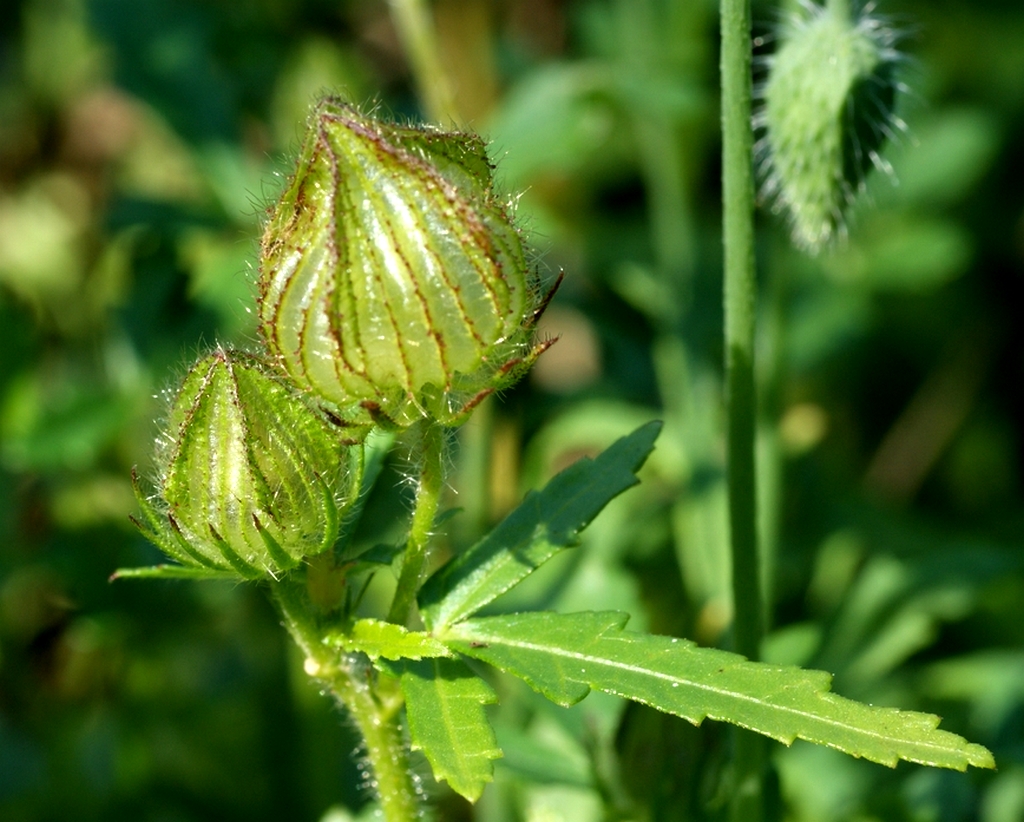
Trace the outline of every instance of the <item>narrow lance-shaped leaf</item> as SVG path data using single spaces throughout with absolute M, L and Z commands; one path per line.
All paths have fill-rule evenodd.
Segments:
M 443 567 L 426 582 L 419 595 L 420 612 L 429 628 L 439 630 L 471 615 L 511 588 L 558 552 L 575 545 L 579 534 L 612 499 L 638 482 L 635 474 L 650 453 L 662 424 L 654 420 L 620 439 L 593 460 L 584 458 L 559 473 L 540 492 L 529 492 L 524 502 L 478 543 Z
M 594 688 L 652 706 L 699 724 L 705 717 L 731 722 L 790 745 L 797 737 L 893 767 L 900 759 L 928 765 L 964 770 L 969 766 L 994 767 L 993 755 L 985 748 L 937 727 L 939 720 L 935 715 L 864 705 L 829 692 L 831 677 L 825 672 L 755 663 L 727 651 L 701 648 L 686 640 L 623 631 L 628 615 L 616 612 L 560 614 L 542 612 L 468 620 L 450 628 L 442 638 L 450 647 L 520 677 L 551 700 L 563 705 L 575 704 Z
M 117 569 L 110 577 L 111 581 L 122 579 L 178 579 L 201 580 L 221 579 L 228 580 L 237 580 L 238 576 L 235 572 L 199 567 L 165 564 L 153 566 Z
M 412 746 L 422 751 L 431 764 L 435 778 L 449 783 L 453 790 L 472 801 L 478 799 L 486 782 L 492 781 L 493 771 L 492 760 L 502 756 L 483 706 L 497 701 L 493 690 L 460 660 L 437 658 L 415 662 L 406 660 L 398 663 L 384 663 L 385 669 L 399 677 L 406 703 L 407 715 Z

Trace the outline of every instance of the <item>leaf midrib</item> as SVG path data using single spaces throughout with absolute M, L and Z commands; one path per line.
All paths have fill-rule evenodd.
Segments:
M 712 686 L 708 684 L 686 679 L 630 664 L 565 649 L 561 647 L 544 645 L 523 640 L 511 640 L 506 637 L 473 632 L 473 641 L 486 640 L 495 644 L 543 653 L 620 670 L 686 686 L 699 691 L 733 698 L 739 701 L 791 715 L 802 717 L 820 724 L 844 730 L 887 743 L 949 753 L 956 749 L 932 743 L 919 741 L 909 742 L 898 737 L 888 736 L 792 707 L 768 701 L 752 695 Z M 818 691 L 818 695 L 823 699 L 831 696 L 835 699 L 845 699 L 831 691 Z M 717 720 L 735 721 L 726 717 L 715 717 L 705 711 L 705 716 Z M 928 730 L 934 733 L 949 733 L 932 725 Z M 757 726 L 741 723 L 736 723 L 751 730 L 757 730 Z M 616 695 L 632 698 L 629 694 L 621 693 Z M 800 734 L 792 734 L 792 739 L 800 738 Z M 829 742 L 824 742 L 833 747 L 841 747 Z M 964 758 L 968 759 L 968 752 L 964 751 Z M 589 686 L 593 687 L 590 682 L 584 681 Z

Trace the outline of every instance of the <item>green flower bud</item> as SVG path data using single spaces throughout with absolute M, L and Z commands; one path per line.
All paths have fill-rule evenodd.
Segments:
M 197 363 L 187 375 L 173 403 L 159 454 L 158 497 L 147 501 L 136 486 L 145 522 L 139 525 L 144 534 L 175 559 L 187 566 L 232 571 L 246 578 L 276 576 L 332 546 L 338 534 L 340 508 L 351 495 L 348 451 L 333 425 L 266 370 L 266 366 L 249 355 L 218 350 Z
M 365 116 L 335 99 L 325 99 L 315 106 L 295 174 L 271 215 L 262 240 L 259 291 L 261 330 L 268 347 L 297 384 L 337 407 L 343 420 L 357 424 L 375 422 L 404 427 L 420 419 L 454 423 L 485 394 L 512 383 L 546 346 L 531 347 L 531 331 L 544 302 L 526 260 L 519 235 L 492 189 L 492 169 L 479 136 L 385 123 Z
M 895 48 L 896 34 L 869 13 L 871 5 L 851 14 L 847 3 L 829 2 L 824 8 L 806 1 L 783 33 L 781 45 L 770 60 L 768 78 L 763 90 L 763 108 L 756 123 L 765 130 L 760 147 L 768 173 L 764 193 L 790 214 L 794 243 L 813 251 L 822 248 L 845 230 L 844 217 L 872 166 L 889 170 L 879 151 L 885 140 L 904 124 L 892 114 L 898 86 L 893 77 L 900 57 Z

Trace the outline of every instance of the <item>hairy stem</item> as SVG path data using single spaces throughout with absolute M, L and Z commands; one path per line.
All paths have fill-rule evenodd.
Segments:
M 388 617 L 389 621 L 403 624 L 407 621 L 412 604 L 419 589 L 428 560 L 428 548 L 443 486 L 444 428 L 436 423 L 427 421 L 420 424 L 418 449 L 419 465 L 419 480 L 410 532 L 406 546 L 396 592 Z
M 371 785 L 377 796 L 385 822 L 412 822 L 421 818 L 420 799 L 412 779 L 407 750 L 399 722 L 399 714 L 402 704 L 401 695 L 381 688 L 368 664 L 357 656 L 340 654 L 323 643 L 313 606 L 298 584 L 283 581 L 272 583 L 272 595 L 287 628 L 306 657 L 305 668 L 307 673 L 325 683 L 350 713 L 364 740 L 367 760 L 373 772 Z
M 754 342 L 756 299 L 753 214 L 754 206 L 751 112 L 751 21 L 749 0 L 721 0 L 721 80 L 722 84 L 724 281 L 729 513 L 733 572 L 734 636 L 737 652 L 756 660 L 763 630 L 757 535 L 755 460 L 756 402 L 754 375 Z M 762 774 L 764 759 L 763 741 L 744 731 L 736 732 L 732 819 L 756 822 L 762 818 Z
M 398 720 L 401 699 L 382 699 L 373 686 L 372 671 L 369 667 L 357 663 L 350 665 L 340 665 L 323 678 L 351 714 L 364 739 L 367 759 L 373 770 L 372 787 L 377 796 L 384 819 L 388 822 L 411 822 L 420 818 L 420 802 L 412 780 L 407 749 Z

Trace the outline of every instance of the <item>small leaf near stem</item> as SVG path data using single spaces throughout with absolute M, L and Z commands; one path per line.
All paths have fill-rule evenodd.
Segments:
M 446 646 L 427 633 L 408 630 L 394 623 L 371 619 L 359 619 L 342 631 L 327 631 L 324 641 L 345 651 L 362 653 L 375 661 L 382 657 L 391 660 L 419 660 L 424 658 L 453 656 Z
M 422 751 L 430 763 L 436 780 L 448 782 L 452 789 L 472 802 L 479 798 L 485 784 L 493 779 L 493 760 L 502 756 L 483 706 L 498 701 L 495 692 L 460 659 L 431 658 L 418 661 L 406 660 L 384 666 L 399 678 L 406 703 L 411 745 Z
M 443 486 L 444 428 L 440 424 L 430 421 L 422 421 L 417 427 L 419 431 L 418 455 L 419 481 L 410 531 L 404 554 L 396 592 L 388 617 L 389 621 L 401 624 L 406 622 L 423 579 L 424 572 L 428 564 L 428 548 Z

